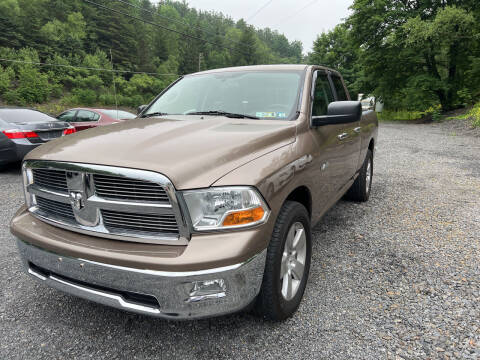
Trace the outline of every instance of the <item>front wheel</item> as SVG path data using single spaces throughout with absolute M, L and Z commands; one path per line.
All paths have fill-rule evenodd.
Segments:
M 373 155 L 371 150 L 367 150 L 367 154 L 359 174 L 355 181 L 350 188 L 347 193 L 347 198 L 351 200 L 361 202 L 365 202 L 369 200 L 372 185 L 373 171 Z
M 302 204 L 292 201 L 287 201 L 282 208 L 276 222 L 268 249 L 262 287 L 256 303 L 256 312 L 270 320 L 283 320 L 291 316 L 297 309 L 302 299 L 308 278 L 311 256 L 311 241 L 310 218 L 307 210 Z

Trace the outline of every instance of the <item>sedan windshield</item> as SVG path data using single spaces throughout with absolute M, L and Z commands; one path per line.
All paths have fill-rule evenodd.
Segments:
M 187 76 L 176 83 L 156 100 L 143 115 L 156 114 L 216 115 L 221 116 L 240 117 L 266 119 L 290 119 L 296 114 L 296 105 L 301 87 L 303 71 L 234 71 L 228 72 L 193 75 Z

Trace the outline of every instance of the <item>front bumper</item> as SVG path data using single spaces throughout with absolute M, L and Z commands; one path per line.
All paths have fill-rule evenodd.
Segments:
M 68 293 L 109 306 L 137 313 L 170 319 L 190 319 L 216 316 L 239 311 L 249 305 L 259 293 L 263 277 L 266 254 L 265 249 L 247 261 L 229 266 L 196 271 L 176 272 L 138 269 L 102 263 L 59 255 L 29 244 L 18 239 L 17 244 L 27 272 L 45 284 Z M 196 284 L 212 281 L 223 285 L 224 291 L 205 296 L 199 296 L 195 292 Z

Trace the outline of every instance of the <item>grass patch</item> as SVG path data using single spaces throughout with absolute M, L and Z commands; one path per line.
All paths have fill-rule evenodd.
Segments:
M 472 119 L 472 123 L 473 127 L 478 128 L 480 128 L 480 103 L 479 103 L 475 105 L 469 113 L 469 114 Z
M 407 121 L 418 120 L 422 118 L 423 116 L 423 112 L 417 111 L 392 111 L 384 110 L 383 112 L 379 113 L 378 114 L 378 119 L 381 121 Z
M 446 119 L 449 120 L 470 120 L 474 128 L 480 128 L 480 103 L 478 103 L 473 107 L 466 113 L 462 115 L 453 116 Z
M 411 111 L 403 110 L 393 111 L 385 110 L 378 114 L 379 121 L 412 121 L 430 119 L 434 121 L 439 121 L 441 118 L 441 109 L 440 105 L 428 108 L 424 111 Z

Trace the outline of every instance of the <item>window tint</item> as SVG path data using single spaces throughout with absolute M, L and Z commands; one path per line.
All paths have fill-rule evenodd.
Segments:
M 315 84 L 313 105 L 312 112 L 312 116 L 319 116 L 326 115 L 327 113 L 329 103 L 334 102 L 334 97 L 326 74 L 318 73 L 317 72 L 318 76 Z
M 337 94 L 338 100 L 339 101 L 344 101 L 348 100 L 344 85 L 343 84 L 340 77 L 333 75 L 332 76 L 332 80 Z
M 77 114 L 76 122 L 89 122 L 98 120 L 99 116 L 95 113 L 90 111 L 84 110 L 79 110 Z
M 57 121 L 58 120 L 54 118 L 49 116 L 48 115 L 38 111 L 27 109 L 0 109 L 0 119 L 1 119 L 9 123 L 14 123 L 18 124 L 25 123 L 37 123 Z
M 70 110 L 58 116 L 57 118 L 62 121 L 71 122 L 74 120 L 74 115 L 75 117 L 76 110 Z

